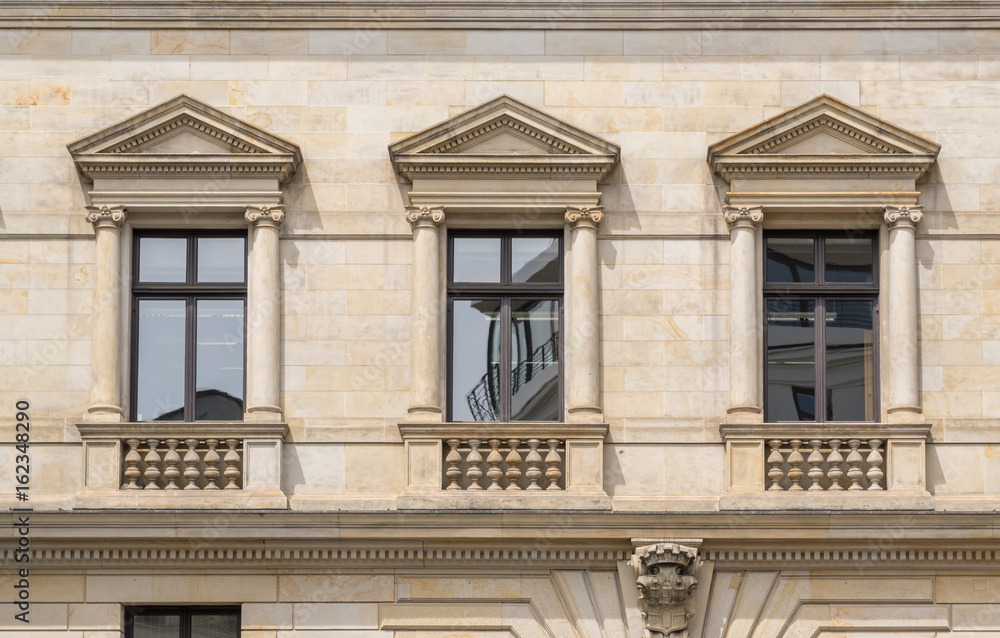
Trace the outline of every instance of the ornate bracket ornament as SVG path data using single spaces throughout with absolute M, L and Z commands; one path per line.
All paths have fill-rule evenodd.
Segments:
M 284 218 L 285 214 L 282 206 L 246 206 L 245 218 L 248 222 L 253 223 L 280 225 Z
M 923 218 L 922 205 L 917 205 L 913 206 L 884 206 L 884 221 L 891 226 L 899 222 L 904 225 L 914 225 L 920 222 Z
M 681 545 L 669 543 L 660 543 L 636 548 L 630 562 L 637 573 L 637 585 L 645 638 L 684 638 L 689 619 L 694 613 L 688 607 L 693 605 L 693 592 L 698 583 L 694 573 L 698 565 L 697 550 Z
M 764 215 L 762 206 L 745 207 L 725 206 L 723 210 L 724 216 L 728 224 L 733 225 L 741 222 L 762 223 Z
M 595 206 L 593 207 L 567 207 L 565 214 L 565 221 L 572 225 L 588 226 L 597 227 L 604 219 L 604 206 Z
M 435 206 L 431 207 L 425 206 L 407 206 L 406 220 L 413 226 L 420 224 L 432 223 L 435 227 L 444 222 L 445 217 L 444 208 L 440 206 Z
M 104 205 L 100 206 L 88 206 L 86 216 L 87 221 L 96 227 L 109 226 L 109 225 L 120 228 L 127 217 L 127 210 L 122 206 L 113 206 Z

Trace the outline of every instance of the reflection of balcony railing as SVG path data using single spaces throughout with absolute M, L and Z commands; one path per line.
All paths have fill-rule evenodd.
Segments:
M 466 396 L 468 405 L 474 421 L 496 421 L 498 417 L 497 413 L 498 397 L 500 393 L 498 368 L 491 364 L 491 370 L 487 372 Z M 554 333 L 550 339 L 536 348 L 529 357 L 521 361 L 511 370 L 511 394 L 514 395 L 540 372 L 558 361 L 558 333 Z

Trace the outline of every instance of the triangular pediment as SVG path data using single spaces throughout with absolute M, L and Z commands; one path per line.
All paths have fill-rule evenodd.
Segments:
M 396 171 L 411 181 L 416 176 L 455 174 L 491 174 L 518 173 L 521 177 L 544 176 L 559 173 L 567 176 L 599 178 L 608 174 L 617 164 L 620 154 L 618 146 L 513 98 L 504 95 L 392 144 L 389 149 Z
M 923 174 L 933 163 L 940 149 L 939 145 L 916 134 L 827 95 L 822 95 L 722 140 L 709 148 L 708 161 L 716 172 L 728 180 L 742 175 L 760 177 L 780 174 L 784 177 L 797 178 L 814 177 L 830 173 L 877 173 L 883 177 L 895 174 L 917 177 Z
M 117 177 L 159 172 L 215 177 L 222 173 L 262 176 L 277 175 L 282 182 L 290 175 L 301 160 L 301 152 L 296 145 L 191 97 L 181 95 L 71 143 L 68 149 L 82 172 L 89 177 Z

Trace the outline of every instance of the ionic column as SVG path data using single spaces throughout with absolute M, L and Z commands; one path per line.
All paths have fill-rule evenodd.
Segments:
M 422 422 L 439 422 L 443 420 L 441 402 L 441 312 L 439 234 L 445 215 L 442 207 L 415 207 L 407 207 L 406 217 L 413 229 L 413 288 L 412 297 L 413 311 L 412 334 L 411 403 L 406 420 Z
M 566 294 L 567 304 L 567 323 L 563 337 L 565 345 L 565 368 L 567 396 L 567 420 L 574 422 L 603 422 L 603 413 L 600 404 L 600 386 L 599 281 L 597 235 L 598 226 L 604 218 L 603 207 L 596 206 L 587 208 L 568 207 L 565 214 L 566 223 L 570 225 L 570 294 Z
M 745 208 L 726 206 L 723 211 L 731 234 L 730 322 L 730 403 L 727 420 L 731 422 L 760 422 L 764 419 L 760 394 L 761 362 L 758 355 L 760 345 L 759 321 L 759 302 L 760 292 L 757 282 L 757 241 L 759 227 L 763 219 L 763 211 L 761 206 Z
M 87 206 L 86 220 L 94 226 L 96 238 L 95 273 L 92 346 L 93 352 L 93 379 L 91 403 L 84 421 L 97 422 L 120 422 L 124 420 L 120 389 L 122 381 L 119 363 L 121 351 L 120 313 L 121 305 L 121 229 L 128 212 L 121 206 L 105 206 Z
M 889 349 L 888 383 L 889 389 L 888 415 L 890 421 L 907 422 L 922 418 L 919 401 L 918 360 L 917 275 L 915 240 L 916 225 L 922 218 L 921 206 L 885 206 L 884 219 L 889 229 L 888 345 Z
M 279 232 L 284 216 L 283 207 L 247 206 L 245 216 L 252 229 L 248 268 L 249 278 L 248 284 L 247 323 L 246 412 L 244 416 L 246 421 L 265 422 L 282 422 L 282 412 L 279 402 L 280 355 L 280 277 Z

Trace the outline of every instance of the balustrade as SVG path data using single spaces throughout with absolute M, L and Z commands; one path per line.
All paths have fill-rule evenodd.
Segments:
M 767 491 L 876 491 L 884 489 L 884 448 L 882 439 L 861 439 L 855 438 L 843 440 L 838 438 L 780 439 L 768 439 L 767 476 L 770 483 Z
M 565 442 L 559 439 L 517 438 L 462 439 L 458 438 L 445 439 L 445 456 L 444 487 L 448 490 L 530 491 L 563 489 Z
M 125 438 L 124 477 L 123 490 L 236 490 L 242 489 L 243 461 L 243 440 L 235 438 L 144 438 Z

